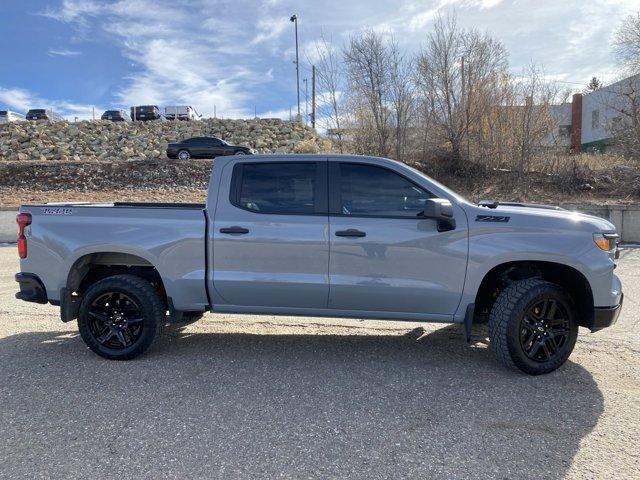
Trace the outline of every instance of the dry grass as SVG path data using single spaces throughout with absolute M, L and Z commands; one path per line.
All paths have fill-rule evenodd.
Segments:
M 570 154 L 565 152 L 558 153 L 548 152 L 535 157 L 529 166 L 528 171 L 551 173 L 563 173 L 573 171 L 577 169 L 595 172 L 603 172 L 611 170 L 617 167 L 628 167 L 639 169 L 640 164 L 637 160 L 628 158 L 615 153 L 601 153 L 597 152 L 591 153 Z

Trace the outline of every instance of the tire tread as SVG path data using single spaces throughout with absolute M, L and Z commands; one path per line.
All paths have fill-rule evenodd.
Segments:
M 564 295 L 562 288 L 551 282 L 536 278 L 532 278 L 514 282 L 502 291 L 496 300 L 491 310 L 488 324 L 489 330 L 490 345 L 498 360 L 501 364 L 510 369 L 527 373 L 533 375 L 548 373 L 556 369 L 566 361 L 568 355 L 559 357 L 547 364 L 541 364 L 539 368 L 534 368 L 524 363 L 510 352 L 509 343 L 509 327 L 514 318 L 525 306 L 528 300 L 535 291 L 553 289 Z M 569 350 L 570 355 L 573 346 Z

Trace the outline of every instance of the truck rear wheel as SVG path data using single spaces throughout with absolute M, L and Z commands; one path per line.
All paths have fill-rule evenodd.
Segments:
M 165 311 L 162 301 L 153 286 L 146 280 L 137 276 L 124 274 L 107 277 L 97 282 L 88 289 L 81 302 L 78 319 L 79 332 L 86 345 L 95 353 L 107 359 L 124 360 L 131 359 L 140 355 L 146 351 L 160 334 L 164 325 Z
M 560 367 L 568 358 L 574 348 L 578 332 L 578 326 L 575 316 L 575 310 L 572 300 L 560 286 L 549 282 L 537 279 L 528 279 L 515 282 L 501 292 L 491 310 L 489 321 L 489 334 L 491 347 L 502 364 L 510 368 L 519 370 L 531 375 L 536 375 L 548 373 Z

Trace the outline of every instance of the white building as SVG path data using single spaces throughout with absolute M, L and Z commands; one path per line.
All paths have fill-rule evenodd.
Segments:
M 627 121 L 634 110 L 637 112 L 640 105 L 640 74 L 639 74 L 598 89 L 582 96 L 581 109 L 581 116 L 580 143 L 582 149 L 593 147 L 601 147 L 610 142 L 614 131 L 620 127 L 620 123 Z M 572 146 L 577 146 L 577 143 L 572 143 Z

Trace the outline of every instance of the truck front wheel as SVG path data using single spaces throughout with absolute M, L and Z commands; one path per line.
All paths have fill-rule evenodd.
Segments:
M 124 360 L 131 359 L 145 352 L 160 334 L 164 325 L 165 311 L 162 301 L 155 289 L 147 280 L 134 275 L 125 275 L 110 276 L 97 282 L 88 289 L 81 302 L 78 319 L 79 332 L 86 345 L 95 353 L 107 359 Z
M 572 300 L 560 286 L 549 282 L 537 279 L 527 279 L 512 283 L 500 293 L 490 312 L 489 325 L 489 334 L 491 347 L 502 364 L 510 368 L 520 370 L 531 375 L 536 375 L 548 373 L 558 368 L 567 360 L 573 349 L 577 338 L 578 326 L 575 316 L 575 309 Z

